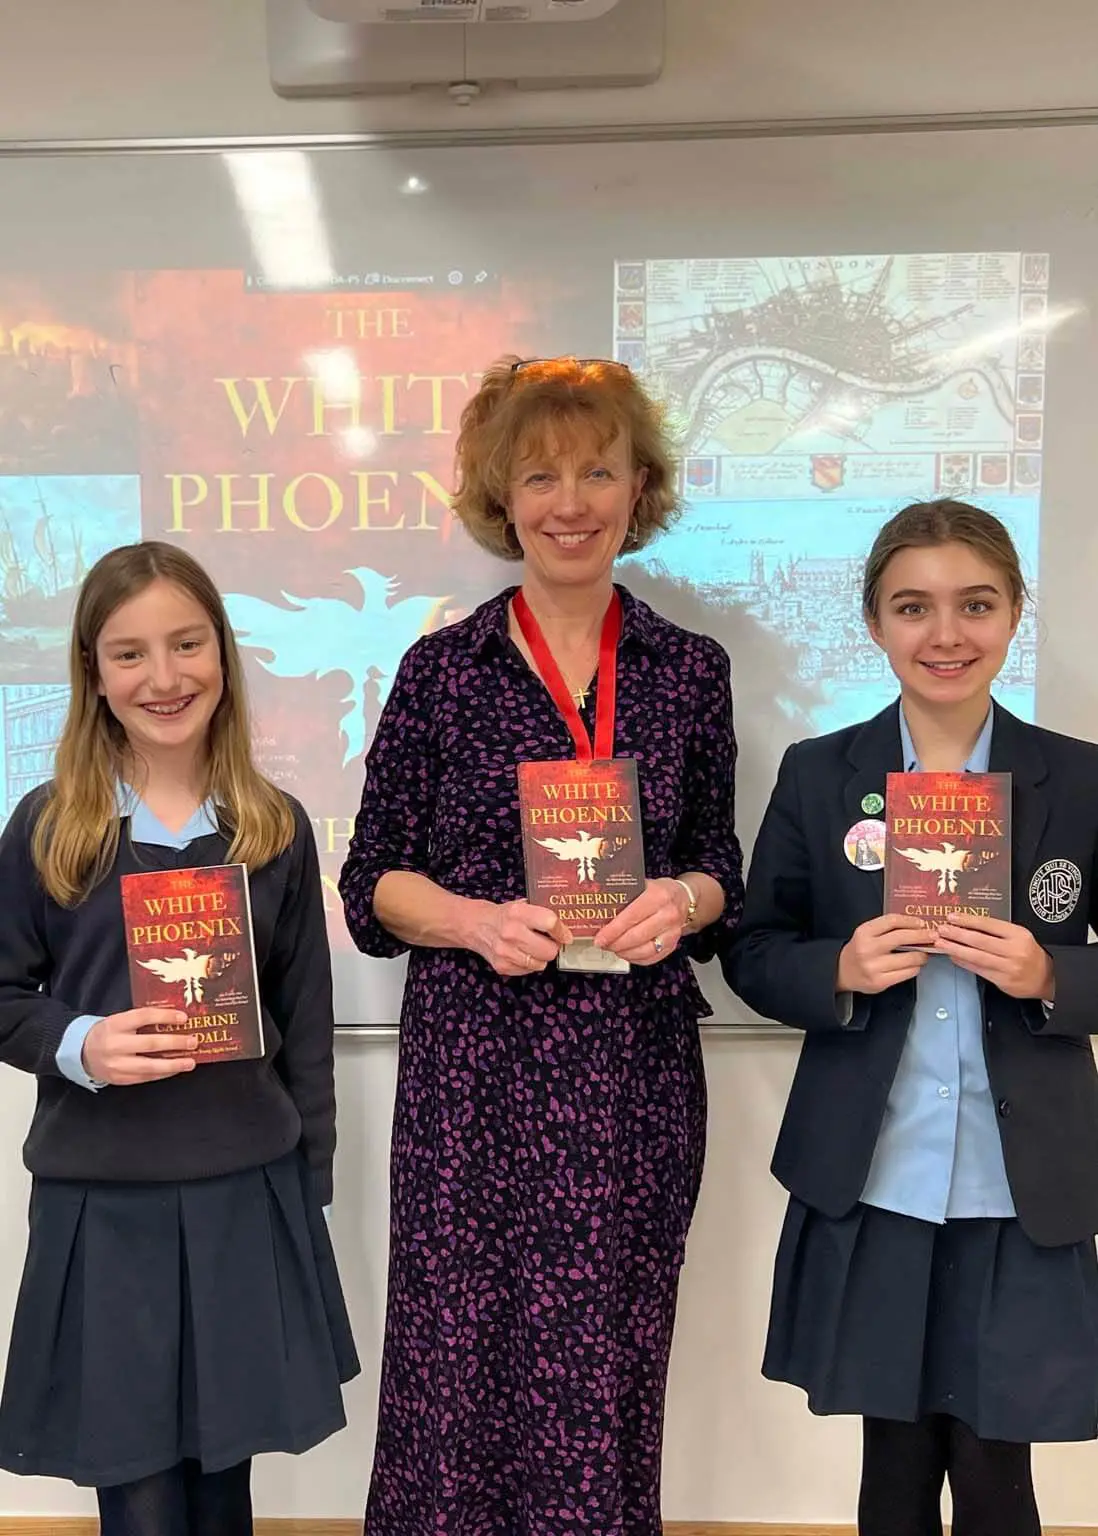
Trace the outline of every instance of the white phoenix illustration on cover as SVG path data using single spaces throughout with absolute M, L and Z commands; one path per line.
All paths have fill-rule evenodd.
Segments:
M 142 960 L 138 962 L 142 967 L 151 971 L 166 983 L 182 983 L 184 991 L 184 1004 L 196 1004 L 201 1002 L 204 994 L 204 983 L 212 974 L 212 956 L 198 954 L 193 948 L 185 947 L 182 955 L 159 959 Z
M 943 895 L 956 893 L 959 874 L 967 869 L 976 867 L 997 856 L 992 852 L 982 852 L 978 854 L 968 849 L 959 849 L 951 842 L 943 841 L 940 848 L 895 849 L 895 852 L 913 863 L 922 871 L 936 873 L 938 877 L 938 892 Z
M 577 863 L 579 883 L 595 880 L 595 863 L 602 858 L 606 839 L 602 838 L 593 838 L 584 828 L 575 837 L 563 839 L 536 839 L 538 845 L 551 851 L 557 859 L 566 862 L 573 861 Z

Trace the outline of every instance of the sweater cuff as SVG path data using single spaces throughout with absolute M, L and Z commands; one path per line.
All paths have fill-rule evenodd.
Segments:
M 321 1208 L 329 1207 L 333 1204 L 334 1187 L 332 1164 L 329 1164 L 322 1168 L 309 1168 L 314 1190 Z

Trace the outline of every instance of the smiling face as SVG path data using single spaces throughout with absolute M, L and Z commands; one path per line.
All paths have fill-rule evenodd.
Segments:
M 548 591 L 560 587 L 596 587 L 602 583 L 625 542 L 631 519 L 645 482 L 645 471 L 634 466 L 630 443 L 622 434 L 602 446 L 591 433 L 578 432 L 573 438 L 561 436 L 537 446 L 517 461 L 511 478 L 509 515 L 526 564 L 526 577 Z
M 216 629 L 203 604 L 180 587 L 159 576 L 134 597 L 119 605 L 108 617 L 97 638 L 95 648 L 99 693 L 122 727 L 134 756 L 144 761 L 197 761 L 206 753 L 210 724 L 224 689 L 222 659 Z
M 901 549 L 889 559 L 879 582 L 877 614 L 866 619 L 871 636 L 884 651 L 905 695 L 930 708 L 950 708 L 989 696 L 991 683 L 1001 669 L 1020 618 L 1020 606 L 1012 601 L 1009 574 L 965 543 L 951 542 Z

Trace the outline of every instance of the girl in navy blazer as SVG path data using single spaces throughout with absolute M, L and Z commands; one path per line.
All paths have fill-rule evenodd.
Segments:
M 990 514 L 950 500 L 908 506 L 881 529 L 866 564 L 863 595 L 865 622 L 900 683 L 900 699 L 874 719 L 788 749 L 754 850 L 742 923 L 722 959 L 729 984 L 758 1012 L 806 1033 L 772 1166 L 791 1196 L 778 1251 L 763 1374 L 804 1388 L 813 1412 L 862 1415 L 861 1536 L 940 1536 L 942 1484 L 951 1483 L 954 1536 L 1040 1536 L 1030 1470 L 1030 1443 L 1094 1438 L 1098 1431 L 1098 1080 L 1090 1037 L 1098 1028 L 1098 946 L 1087 945 L 1088 926 L 1098 924 L 1098 747 L 1024 723 L 990 701 L 1027 593 L 1009 532 Z M 902 948 L 918 935 L 919 919 L 883 915 L 881 863 L 854 856 L 860 841 L 880 839 L 887 772 L 966 770 L 1011 773 L 1013 922 L 960 913 L 942 928 L 931 953 Z

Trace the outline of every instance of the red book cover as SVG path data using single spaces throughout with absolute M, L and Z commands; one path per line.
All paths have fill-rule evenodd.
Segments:
M 236 864 L 176 870 L 161 870 L 123 876 L 121 882 L 133 1005 L 181 1009 L 189 1015 L 188 1032 L 199 1035 L 198 1063 L 262 1057 L 264 1046 L 246 865 Z M 178 1033 L 184 1030 L 173 1027 L 166 1032 Z
M 590 939 L 645 888 L 645 870 L 637 769 L 632 758 L 592 763 L 572 760 L 522 763 L 517 767 L 528 900 L 557 912 L 575 939 Z
M 891 773 L 886 776 L 885 913 L 920 917 L 934 931 L 956 911 L 1011 920 L 1011 775 L 1004 773 Z

